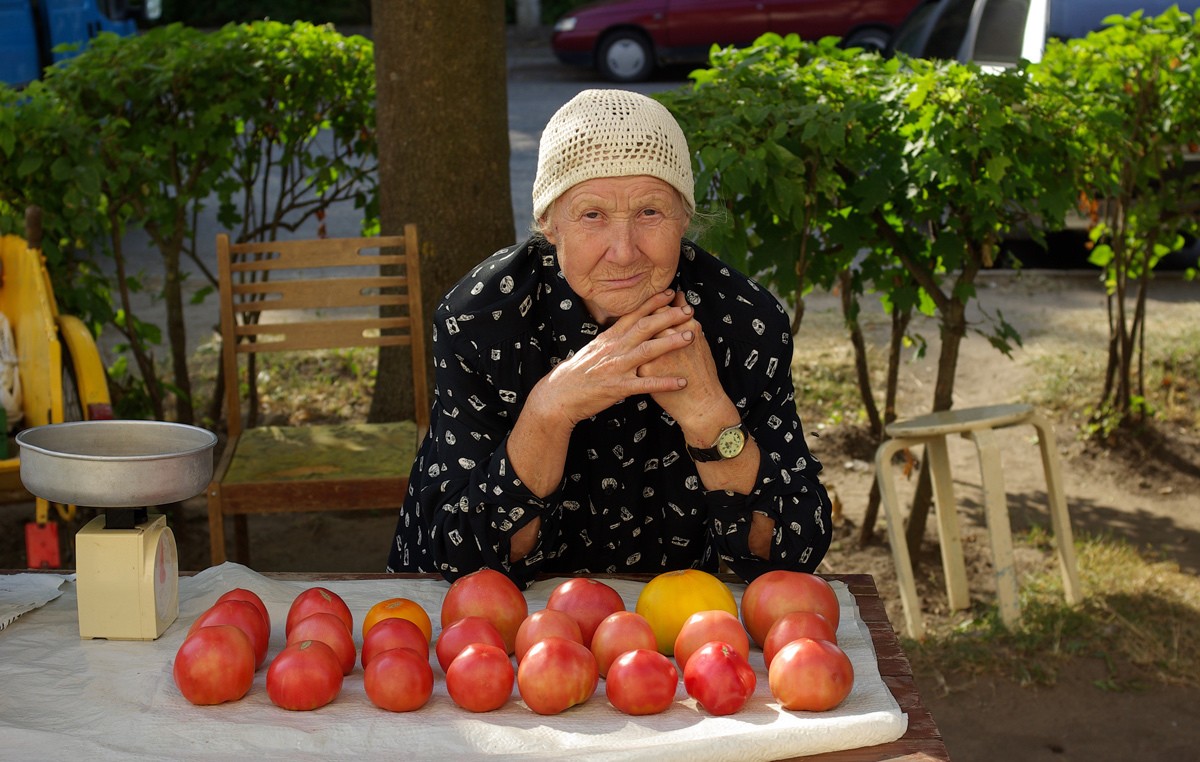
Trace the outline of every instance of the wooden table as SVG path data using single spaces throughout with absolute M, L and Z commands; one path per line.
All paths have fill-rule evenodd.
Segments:
M 872 577 L 866 574 L 848 574 L 844 575 L 823 575 L 830 579 L 843 580 L 856 600 L 863 619 L 871 633 L 881 675 L 900 707 L 908 716 L 908 728 L 903 737 L 889 744 L 809 757 L 806 759 L 826 762 L 875 762 L 882 760 L 948 760 L 949 756 L 935 721 L 923 702 L 917 688 L 908 659 L 903 650 L 886 614 L 886 609 Z
M 803 759 L 825 762 L 873 762 L 879 760 L 948 760 L 949 756 L 933 717 L 925 706 L 917 689 L 908 660 L 887 617 L 884 604 L 870 575 L 854 574 L 850 575 L 824 575 L 831 580 L 840 580 L 854 597 L 874 648 L 881 678 L 908 719 L 907 731 L 900 739 L 884 744 L 810 756 Z M 437 578 L 432 575 L 406 575 L 339 573 L 264 573 L 263 576 L 286 581 L 313 583 L 324 581 L 383 580 L 402 578 Z M 624 579 L 647 581 L 650 575 L 620 575 Z M 0 570 L 0 574 L 14 572 Z
M 807 762 L 881 762 L 887 760 L 949 760 L 949 756 L 935 721 L 921 699 L 908 660 L 892 627 L 872 576 L 867 574 L 832 574 L 823 576 L 827 579 L 843 581 L 855 598 L 864 621 L 870 631 L 881 675 L 900 707 L 908 716 L 908 728 L 903 737 L 891 743 L 837 752 L 804 757 Z M 345 580 L 384 579 L 400 577 L 427 578 L 431 576 L 422 574 L 400 575 L 351 573 L 341 574 L 265 573 L 274 578 L 299 580 L 332 579 Z M 648 581 L 653 575 L 616 575 L 621 578 Z M 739 580 L 731 575 L 719 575 L 728 582 Z

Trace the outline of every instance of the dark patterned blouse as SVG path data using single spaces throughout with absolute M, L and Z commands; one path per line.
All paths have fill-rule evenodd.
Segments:
M 533 239 L 491 255 L 447 293 L 434 316 L 435 391 L 430 431 L 416 459 L 388 561 L 389 572 L 439 572 L 450 580 L 484 567 L 500 570 L 523 585 L 540 572 L 571 573 L 659 572 L 689 567 L 717 571 L 718 557 L 746 581 L 776 567 L 812 572 L 826 553 L 831 540 L 830 501 L 817 476 L 822 467 L 808 449 L 794 401 L 791 374 L 792 343 L 787 315 L 772 294 L 686 240 L 673 287 L 685 293 L 712 349 L 722 383 L 762 452 L 756 487 L 749 496 L 704 489 L 677 424 L 647 395 L 628 398 L 574 428 L 561 485 L 544 499 L 533 495 L 508 465 L 506 441 L 531 388 L 558 363 L 586 345 L 601 330 L 562 275 L 554 248 L 542 239 Z M 776 525 L 769 561 L 750 553 L 746 544 L 753 511 L 772 517 Z M 542 520 L 538 545 L 518 563 L 508 561 L 511 535 L 539 515 Z

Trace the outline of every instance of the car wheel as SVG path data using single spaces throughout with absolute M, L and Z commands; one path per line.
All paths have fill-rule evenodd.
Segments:
M 628 82 L 643 81 L 649 77 L 654 68 L 653 46 L 643 33 L 631 30 L 621 30 L 610 34 L 602 40 L 598 62 L 599 71 L 607 79 L 617 82 Z
M 842 43 L 843 48 L 861 48 L 868 52 L 886 50 L 892 36 L 886 30 L 876 27 L 870 27 L 857 30 L 845 38 Z

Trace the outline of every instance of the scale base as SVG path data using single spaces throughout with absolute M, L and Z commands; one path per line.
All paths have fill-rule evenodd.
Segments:
M 102 514 L 86 524 L 76 535 L 77 588 L 80 635 L 83 639 L 153 640 L 162 635 L 178 616 L 178 556 L 174 536 L 163 515 L 152 516 L 130 528 L 114 528 L 106 525 L 107 517 Z

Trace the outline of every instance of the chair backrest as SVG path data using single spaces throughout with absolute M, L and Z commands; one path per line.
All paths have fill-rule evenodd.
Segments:
M 429 409 L 417 234 L 415 225 L 406 225 L 404 236 L 233 243 L 225 233 L 217 236 L 222 354 L 229 436 L 238 436 L 242 429 L 242 385 L 239 381 L 239 356 L 257 353 L 357 347 L 409 346 L 412 358 L 415 421 L 421 436 L 428 429 Z

